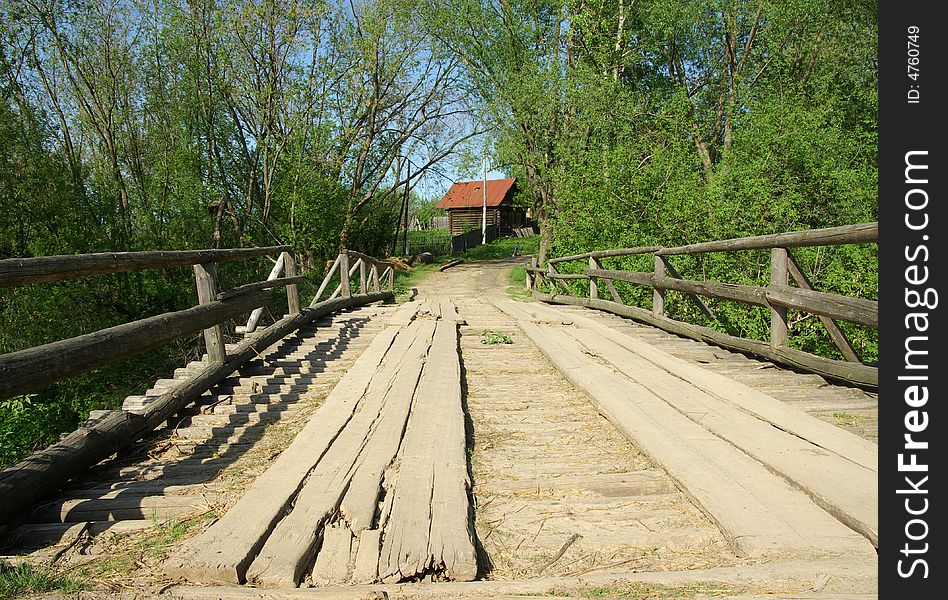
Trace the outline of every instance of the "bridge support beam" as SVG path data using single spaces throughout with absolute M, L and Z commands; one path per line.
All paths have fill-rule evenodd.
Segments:
M 215 263 L 193 264 L 194 274 L 199 304 L 205 305 L 216 301 L 217 292 L 216 267 Z M 222 325 L 218 323 L 204 330 L 203 334 L 209 362 L 219 364 L 226 360 L 226 352 Z
M 788 252 L 786 248 L 771 248 L 771 265 L 770 288 L 787 288 L 789 284 L 788 271 Z M 771 305 L 771 319 L 770 344 L 772 348 L 778 348 L 786 346 L 788 341 L 787 308 Z

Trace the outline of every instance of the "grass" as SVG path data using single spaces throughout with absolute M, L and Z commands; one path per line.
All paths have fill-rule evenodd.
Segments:
M 81 582 L 70 577 L 61 576 L 45 570 L 37 570 L 25 563 L 13 566 L 0 561 L 0 598 L 12 598 L 23 595 L 58 591 L 69 594 L 83 590 L 87 587 Z
M 855 415 L 845 412 L 834 412 L 833 415 L 838 426 L 850 426 L 852 427 L 859 426 L 861 419 L 859 415 Z
M 532 293 L 526 289 L 526 276 L 525 267 L 521 266 L 516 266 L 508 274 L 508 286 L 506 290 L 508 296 L 515 300 L 524 301 L 528 302 L 533 301 Z
M 405 302 L 411 299 L 411 289 L 429 275 L 441 266 L 436 260 L 433 264 L 417 264 L 407 271 L 396 270 L 394 288 L 396 302 L 401 303 Z
M 490 330 L 485 330 L 481 332 L 481 343 L 489 345 L 502 344 L 512 344 L 513 342 L 512 338 L 508 335 Z
M 485 260 L 507 258 L 512 258 L 516 247 L 516 256 L 527 256 L 539 252 L 539 235 L 526 238 L 510 237 L 499 238 L 487 244 L 474 247 L 451 257 L 454 258 L 462 258 L 466 260 Z

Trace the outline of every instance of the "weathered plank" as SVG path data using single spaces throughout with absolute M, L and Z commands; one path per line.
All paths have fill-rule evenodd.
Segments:
M 730 402 L 712 395 L 690 383 L 690 372 L 687 379 L 677 377 L 666 371 L 654 368 L 654 364 L 635 353 L 590 329 L 579 327 L 563 330 L 587 349 L 610 363 L 628 378 L 637 382 L 690 419 L 760 462 L 808 495 L 816 504 L 865 537 L 874 545 L 878 546 L 878 505 L 877 498 L 878 478 L 875 470 L 860 465 L 746 412 Z M 693 366 L 689 371 L 701 375 L 702 369 Z M 807 415 L 798 415 L 798 421 L 813 419 Z M 840 438 L 855 437 L 841 431 Z
M 122 252 L 48 256 L 28 258 L 13 258 L 0 260 L 0 287 L 13 287 L 25 284 L 74 278 L 84 276 L 165 268 L 198 264 L 228 262 L 276 254 L 292 250 L 289 246 L 173 251 Z
M 266 472 L 259 477 L 232 509 L 206 531 L 188 542 L 165 562 L 164 569 L 169 575 L 207 583 L 239 583 L 245 580 L 246 570 L 279 519 L 283 517 L 286 508 L 298 491 L 307 475 L 351 417 L 359 401 L 371 382 L 376 370 L 395 340 L 399 328 L 389 328 L 380 332 L 330 394 L 320 409 L 289 446 Z
M 462 324 L 466 323 L 464 319 L 459 316 L 455 305 L 448 296 L 441 296 L 438 300 L 440 311 L 440 318 L 447 321 Z
M 404 439 L 390 516 L 385 527 L 379 564 L 379 579 L 390 582 L 436 572 L 454 580 L 473 580 L 478 572 L 470 513 L 470 483 L 467 470 L 463 412 L 461 406 L 460 373 L 457 324 L 440 321 L 435 332 L 432 349 L 418 385 L 415 402 Z
M 551 296 L 534 290 L 533 296 L 542 302 L 583 306 L 602 310 L 640 321 L 678 335 L 730 349 L 755 355 L 775 362 L 809 371 L 831 378 L 870 388 L 878 388 L 878 367 L 852 363 L 816 356 L 796 349 L 784 347 L 772 348 L 769 343 L 733 336 L 704 327 L 653 315 L 650 311 L 601 299 L 596 300 L 562 295 Z
M 726 369 L 698 369 L 687 361 L 657 349 L 652 344 L 644 342 L 586 316 L 570 313 L 577 323 L 628 349 L 649 361 L 652 365 L 677 377 L 781 429 L 841 456 L 867 469 L 877 471 L 878 449 L 876 445 L 813 417 L 807 413 L 722 374 Z M 543 305 L 531 305 L 522 309 L 531 314 L 550 319 L 552 314 L 544 311 Z M 743 368 L 734 372 L 746 373 Z
M 336 523 L 323 529 L 322 544 L 313 567 L 311 575 L 312 581 L 317 584 L 337 584 L 345 582 L 349 579 L 349 560 L 353 537 L 352 533 L 344 523 Z
M 352 582 L 356 584 L 368 584 L 376 582 L 378 575 L 378 565 L 381 542 L 382 529 L 371 529 L 369 530 L 363 530 L 359 536 L 359 544 L 352 576 Z
M 355 472 L 364 459 L 369 441 L 380 420 L 380 415 L 390 390 L 396 389 L 402 394 L 407 386 L 409 397 L 417 382 L 417 373 L 411 373 L 412 366 L 420 370 L 422 361 L 430 346 L 434 325 L 430 320 L 420 320 L 399 333 L 364 393 L 359 394 L 357 409 L 329 443 L 328 447 L 311 470 L 308 478 L 292 500 L 293 508 L 272 529 L 246 573 L 247 581 L 274 587 L 296 587 L 313 557 L 323 523 L 336 512 Z M 296 459 L 312 464 L 312 458 L 303 456 Z M 277 469 L 276 464 L 266 472 Z
M 564 327 L 533 324 L 528 314 L 511 302 L 500 302 L 498 307 L 519 320 L 520 326 L 567 378 L 590 395 L 607 417 L 658 465 L 662 466 L 679 485 L 719 526 L 739 554 L 754 557 L 797 555 L 814 556 L 829 554 L 872 556 L 876 552 L 867 541 L 819 508 L 804 494 L 729 443 L 714 435 L 667 404 L 641 385 L 590 358 L 576 341 L 562 335 Z
M 340 506 L 340 514 L 345 518 L 353 532 L 357 534 L 372 527 L 382 486 L 383 473 L 391 466 L 398 452 L 420 376 L 434 329 L 431 321 L 421 321 L 424 325 L 415 330 L 421 341 L 419 345 L 410 349 L 395 373 L 389 376 L 385 387 L 379 389 L 377 393 L 384 393 L 384 407 L 369 438 L 364 444 L 364 449 Z

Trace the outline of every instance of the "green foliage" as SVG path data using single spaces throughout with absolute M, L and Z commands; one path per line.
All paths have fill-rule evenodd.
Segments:
M 37 570 L 25 563 L 21 563 L 14 566 L 0 560 L 0 598 L 13 598 L 28 594 L 38 594 L 56 591 L 67 594 L 75 593 L 85 589 L 84 585 L 75 579 Z
M 512 338 L 508 335 L 502 333 L 489 330 L 485 330 L 481 332 L 481 343 L 486 345 L 507 344 L 512 344 L 513 342 Z

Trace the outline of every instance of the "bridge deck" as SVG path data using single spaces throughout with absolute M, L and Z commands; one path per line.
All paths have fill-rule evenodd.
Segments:
M 631 578 L 635 572 L 711 570 L 734 582 L 734 595 L 764 593 L 760 581 L 752 585 L 731 569 L 763 561 L 794 568 L 771 576 L 789 591 L 812 589 L 870 595 L 874 590 L 874 487 L 877 396 L 860 390 L 831 385 L 820 377 L 796 373 L 607 314 L 582 308 L 510 303 L 499 290 L 503 270 L 461 264 L 420 290 L 423 302 L 412 309 L 378 306 L 355 310 L 318 323 L 268 350 L 253 367 L 206 396 L 204 403 L 128 454 L 107 462 L 63 492 L 62 497 L 37 508 L 19 532 L 21 544 L 45 545 L 47 554 L 82 539 L 83 553 L 117 542 L 102 532 L 147 536 L 157 520 L 188 519 L 193 532 L 228 513 L 279 458 L 308 423 L 325 422 L 330 395 L 345 392 L 336 384 L 387 330 L 407 330 L 432 316 L 461 321 L 453 352 L 459 361 L 473 488 L 473 520 L 481 579 L 549 581 L 552 588 L 604 577 Z M 357 583 L 358 537 L 341 536 L 337 528 L 353 525 L 330 507 L 322 548 L 300 567 L 318 585 L 344 580 Z M 485 343 L 485 330 L 507 335 L 511 343 Z M 447 504 L 448 513 L 469 517 L 463 503 Z M 484 587 L 484 594 L 513 593 L 514 588 Z M 817 581 L 819 573 L 834 573 L 834 582 Z M 428 412 L 424 420 L 444 423 L 444 418 Z M 731 402 L 722 398 L 722 386 L 733 392 Z M 258 570 L 257 582 L 267 583 L 265 568 Z M 420 437 L 442 435 L 437 426 Z M 247 552 L 271 556 L 258 546 Z M 182 586 L 181 596 L 199 597 Z M 453 354 L 439 345 L 437 355 Z M 437 397 L 452 396 L 441 387 Z M 433 370 L 450 373 L 442 364 Z

